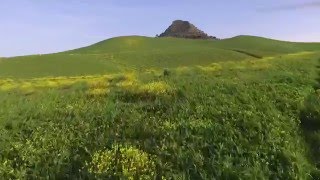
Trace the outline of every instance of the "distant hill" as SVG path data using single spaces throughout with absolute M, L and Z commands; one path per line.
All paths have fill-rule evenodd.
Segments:
M 215 38 L 217 37 L 209 36 L 204 32 L 201 30 L 200 30 L 194 25 L 187 21 L 177 20 L 175 21 L 173 21 L 172 25 L 169 26 L 164 33 L 160 34 L 159 37 L 173 37 L 180 38 L 199 39 L 217 39 Z
M 162 38 L 155 38 L 136 36 L 129 36 L 127 37 L 119 37 L 106 40 L 87 47 L 59 53 L 44 55 L 37 55 L 7 58 L 0 61 L 0 77 L 24 78 L 52 76 L 67 76 L 88 75 L 110 73 L 116 73 L 131 70 L 137 70 L 141 71 L 152 68 L 172 68 L 180 66 L 207 65 L 215 62 L 228 61 L 238 61 L 248 59 L 257 59 L 269 56 L 273 56 L 304 51 L 313 51 L 320 50 L 320 43 L 301 43 L 287 42 L 251 36 L 238 36 L 233 38 L 216 41 L 208 40 L 193 40 L 187 39 L 166 37 Z

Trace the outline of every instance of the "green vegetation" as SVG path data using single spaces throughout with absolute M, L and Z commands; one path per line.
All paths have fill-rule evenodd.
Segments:
M 171 39 L 155 39 L 140 37 L 113 39 L 82 49 L 50 55 L 38 56 L 18 57 L 0 62 L 0 138 L 0 179 L 211 179 L 215 177 L 219 179 L 320 179 L 320 160 L 318 156 L 320 145 L 320 103 L 319 78 L 320 52 L 316 50 L 316 44 L 305 44 L 281 42 L 254 37 L 238 37 L 220 42 Z M 98 57 L 112 52 L 114 58 L 110 66 Z M 137 39 L 126 46 L 116 42 Z M 248 43 L 256 40 L 262 47 Z M 30 67 L 39 63 L 38 71 Z M 238 41 L 249 42 L 243 44 L 229 41 Z M 276 43 L 281 44 L 282 49 L 277 47 Z M 202 61 L 195 60 L 198 55 Z M 212 45 L 211 50 L 204 48 Z M 191 53 L 180 57 L 185 52 Z M 82 63 L 75 66 L 78 60 Z M 262 58 L 250 56 L 254 54 Z M 162 60 L 164 64 L 155 62 Z
M 151 68 L 173 68 L 181 66 L 208 65 L 215 62 L 247 60 L 298 52 L 319 50 L 320 43 L 298 43 L 284 42 L 256 37 L 246 36 L 241 36 L 229 39 L 219 41 L 205 40 L 195 40 L 168 38 L 152 38 L 135 36 L 133 37 L 122 37 L 110 39 L 87 47 L 65 52 L 47 55 L 37 55 L 9 58 L 0 61 L 0 77 L 13 78 L 30 78 L 50 76 L 71 76 L 94 75 L 113 73 L 125 72 L 132 69 L 140 71 Z
M 320 71 L 320 67 L 318 64 L 318 75 L 317 82 L 314 88 L 315 88 L 315 92 L 312 92 L 305 100 L 304 105 L 300 113 L 301 125 L 304 132 L 305 138 L 310 148 L 311 157 L 316 164 L 316 166 L 318 170 L 313 172 L 313 176 L 319 178 L 320 178 L 320 159 L 319 155 L 320 145 Z M 318 59 L 319 63 L 320 63 L 320 58 Z

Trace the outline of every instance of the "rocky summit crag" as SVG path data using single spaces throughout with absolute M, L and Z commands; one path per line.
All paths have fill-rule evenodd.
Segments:
M 197 39 L 217 39 L 216 37 L 212 36 L 210 36 L 204 32 L 200 30 L 194 25 L 187 21 L 177 20 L 175 20 L 164 33 L 160 34 L 159 37 L 174 37 L 178 38 Z

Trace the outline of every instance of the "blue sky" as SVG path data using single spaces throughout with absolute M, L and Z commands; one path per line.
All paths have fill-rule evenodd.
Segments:
M 1 0 L 0 11 L 0 56 L 11 56 L 57 52 L 89 45 L 96 42 L 116 36 L 133 35 L 155 36 L 165 30 L 172 21 L 177 19 L 188 20 L 209 34 L 221 38 L 225 38 L 243 34 L 248 35 L 254 35 L 293 41 L 320 41 L 320 2 L 313 0 L 267 0 L 261 1 L 237 0 L 168 0 L 53 0 Z

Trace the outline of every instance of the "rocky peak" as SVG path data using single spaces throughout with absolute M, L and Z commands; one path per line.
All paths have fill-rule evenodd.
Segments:
M 173 37 L 180 38 L 199 39 L 216 39 L 215 37 L 211 36 L 209 36 L 204 32 L 200 30 L 195 26 L 189 22 L 188 21 L 176 20 L 175 20 L 164 33 L 160 34 L 159 37 Z

